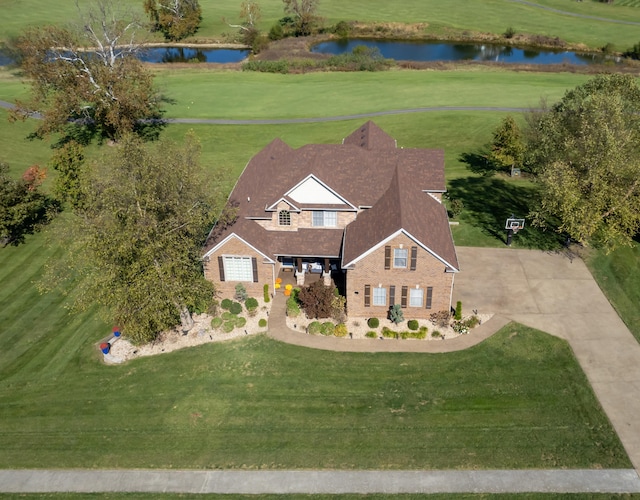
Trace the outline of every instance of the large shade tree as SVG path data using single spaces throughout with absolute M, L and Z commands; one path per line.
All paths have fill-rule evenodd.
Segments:
M 136 40 L 137 22 L 125 12 L 121 12 L 108 0 L 99 0 L 89 11 L 79 11 L 79 21 L 66 27 L 56 26 L 33 27 L 27 30 L 14 42 L 22 70 L 32 85 L 31 100 L 18 102 L 12 118 L 26 118 L 36 112 L 43 115 L 35 135 L 42 136 L 57 132 L 87 138 L 94 134 L 114 140 L 122 134 L 145 129 L 145 124 L 158 123 L 160 99 L 153 86 L 152 75 L 134 55 L 141 48 Z
M 94 164 L 83 176 L 84 198 L 82 206 L 77 209 L 65 241 L 75 242 L 68 252 L 67 261 L 53 267 L 45 283 L 49 288 L 56 285 L 60 279 L 75 279 L 77 305 L 88 307 L 95 303 L 104 306 L 109 318 L 121 327 L 125 335 L 136 342 L 152 341 L 158 333 L 181 323 L 185 332 L 192 326 L 191 313 L 197 309 L 205 309 L 213 297 L 213 285 L 204 279 L 201 263 L 201 247 L 223 200 L 220 183 L 212 184 L 206 181 L 198 162 L 200 147 L 194 136 L 189 134 L 183 146 L 164 140 L 160 144 L 146 145 L 133 136 L 126 137 L 102 160 Z
M 198 0 L 144 0 L 143 6 L 151 21 L 153 30 L 162 32 L 166 40 L 175 41 L 180 40 L 195 33 L 198 29 L 202 19 L 201 10 Z
M 554 219 L 558 220 L 558 229 L 583 244 L 594 242 L 611 249 L 620 244 L 629 244 L 637 234 L 640 226 L 640 89 L 632 76 L 612 74 L 599 76 L 567 92 L 563 98 L 545 112 L 534 114 L 528 134 L 528 163 L 537 176 L 541 189 L 541 204 L 535 215 L 539 223 Z

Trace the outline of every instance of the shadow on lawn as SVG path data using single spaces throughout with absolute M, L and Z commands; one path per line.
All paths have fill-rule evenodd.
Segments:
M 451 199 L 461 199 L 464 204 L 464 211 L 461 217 L 462 221 L 474 226 L 480 227 L 485 234 L 489 235 L 506 244 L 506 232 L 505 227 L 506 219 L 513 215 L 518 218 L 526 218 L 525 228 L 517 233 L 513 241 L 518 247 L 548 250 L 554 250 L 560 248 L 563 242 L 562 236 L 551 229 L 545 231 L 531 225 L 528 215 L 535 206 L 537 198 L 536 188 L 532 186 L 526 186 L 508 182 L 499 178 L 482 176 L 484 177 L 467 177 L 452 180 L 449 185 L 448 194 Z

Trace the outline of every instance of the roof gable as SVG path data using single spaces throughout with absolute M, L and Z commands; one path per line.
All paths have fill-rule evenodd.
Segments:
M 313 175 L 309 175 L 303 180 L 287 192 L 285 195 L 290 198 L 295 202 L 302 204 L 327 205 L 342 205 L 348 203 L 342 198 L 336 192 L 323 183 Z

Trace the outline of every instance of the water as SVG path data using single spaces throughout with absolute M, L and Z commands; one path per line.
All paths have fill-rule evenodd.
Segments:
M 423 42 L 403 41 L 370 40 L 353 39 L 323 42 L 312 47 L 312 52 L 332 54 L 336 55 L 351 52 L 355 46 L 361 45 L 379 49 L 382 56 L 389 59 L 411 61 L 462 61 L 466 60 L 481 61 L 488 61 L 508 63 L 545 64 L 557 64 L 566 63 L 580 65 L 603 63 L 606 59 L 600 54 L 593 55 L 581 54 L 569 51 L 557 51 L 546 49 L 528 48 L 524 49 L 512 47 L 478 43 L 468 44 L 456 42 Z
M 233 49 L 199 48 L 185 47 L 157 47 L 145 49 L 138 54 L 138 58 L 143 62 L 156 63 L 195 62 L 222 63 L 233 63 L 243 61 L 249 54 L 250 50 Z M 0 66 L 6 66 L 13 62 L 10 56 L 6 53 L 0 51 Z
M 216 49 L 204 48 L 182 47 L 159 47 L 155 48 L 149 48 L 140 53 L 139 58 L 142 62 L 157 63 L 194 62 L 221 63 L 235 63 L 244 60 L 249 54 L 249 50 L 231 49 Z

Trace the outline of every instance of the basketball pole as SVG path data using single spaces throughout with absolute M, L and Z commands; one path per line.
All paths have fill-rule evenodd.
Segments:
M 513 234 L 514 233 L 513 229 L 509 228 L 507 231 L 507 243 L 506 241 L 507 246 L 511 246 Z

